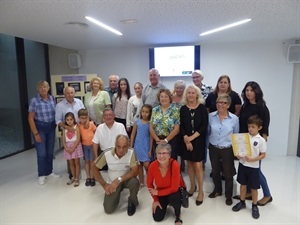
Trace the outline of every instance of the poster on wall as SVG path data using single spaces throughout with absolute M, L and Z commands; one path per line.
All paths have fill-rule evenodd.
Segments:
M 64 99 L 64 94 L 63 92 L 65 87 L 71 86 L 74 87 L 75 91 L 75 98 L 77 98 L 84 102 L 84 96 L 86 93 L 91 91 L 90 86 L 90 80 L 98 76 L 96 75 L 98 74 L 63 74 L 61 75 L 51 75 L 51 93 L 56 100 L 57 104 L 58 103 L 63 99 Z M 57 136 L 60 137 L 61 135 L 59 128 L 57 128 Z

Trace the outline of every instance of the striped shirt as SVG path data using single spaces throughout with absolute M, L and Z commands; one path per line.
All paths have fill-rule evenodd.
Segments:
M 34 120 L 41 122 L 45 122 L 47 123 L 56 121 L 55 120 L 55 108 L 56 104 L 53 96 L 52 96 L 48 94 L 48 100 L 44 100 L 39 94 L 31 99 L 29 107 L 28 112 L 33 112 L 35 113 Z

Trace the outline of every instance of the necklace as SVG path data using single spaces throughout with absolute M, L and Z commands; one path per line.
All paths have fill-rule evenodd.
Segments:
M 190 109 L 191 121 L 192 133 L 194 133 L 194 120 L 195 110 L 194 109 Z

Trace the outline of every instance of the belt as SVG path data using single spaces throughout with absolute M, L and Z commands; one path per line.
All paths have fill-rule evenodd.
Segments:
M 212 146 L 218 149 L 225 149 L 233 147 L 231 145 L 227 146 L 219 146 L 210 144 L 212 145 Z

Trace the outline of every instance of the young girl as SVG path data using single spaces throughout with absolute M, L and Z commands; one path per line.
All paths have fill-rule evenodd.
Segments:
M 117 93 L 114 94 L 112 100 L 113 110 L 115 114 L 115 121 L 118 122 L 122 123 L 126 129 L 126 122 L 127 108 L 128 100 L 131 96 L 130 90 L 130 86 L 128 80 L 125 78 L 121 78 L 118 82 L 118 84 Z M 127 130 L 128 133 L 131 130 Z
M 143 169 L 144 167 L 146 172 L 147 172 L 151 157 L 152 153 L 152 149 L 153 141 L 152 136 L 151 138 L 149 128 L 150 124 L 150 120 L 152 112 L 152 106 L 147 104 L 146 104 L 142 106 L 140 113 L 140 118 L 134 123 L 131 135 L 130 142 L 130 147 L 134 147 L 134 148 L 137 158 L 140 162 L 139 169 L 139 174 L 140 188 L 144 187 L 145 186 L 144 181 L 144 173 Z
M 141 98 L 143 87 L 142 83 L 138 82 L 137 81 L 134 85 L 134 87 L 135 95 L 131 97 L 130 98 L 128 102 L 127 109 L 126 128 L 128 132 L 131 131 L 134 123 L 137 119 L 139 116 L 138 108 L 139 110 L 142 103 L 142 99 Z
M 75 129 L 71 132 L 66 129 L 64 129 L 63 136 L 62 140 L 64 148 L 64 158 L 68 160 L 70 164 L 71 173 L 72 173 L 73 177 L 68 183 L 67 181 L 67 185 L 72 185 L 70 184 L 74 183 L 74 187 L 78 187 L 79 185 L 80 162 L 80 157 L 84 156 L 83 155 L 82 146 L 80 142 L 80 132 L 78 127 L 77 127 L 74 114 L 72 112 L 68 112 L 65 116 L 65 125 L 66 125 Z

